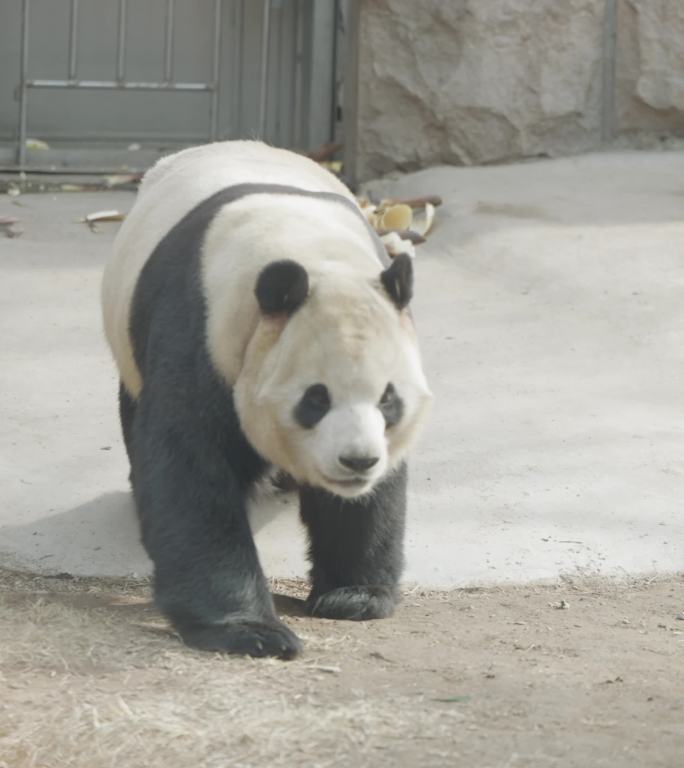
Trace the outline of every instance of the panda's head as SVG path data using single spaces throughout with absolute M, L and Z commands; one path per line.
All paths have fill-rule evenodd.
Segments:
M 338 496 L 353 497 L 370 492 L 378 480 L 401 461 L 426 414 L 431 397 L 422 369 L 414 331 L 407 307 L 412 291 L 412 265 L 408 256 L 400 255 L 372 280 L 339 269 L 311 277 L 301 265 L 291 260 L 272 262 L 260 274 L 255 287 L 261 320 L 246 350 L 244 363 L 235 385 L 235 402 L 243 430 L 254 448 L 269 461 L 290 473 L 298 482 L 324 488 Z

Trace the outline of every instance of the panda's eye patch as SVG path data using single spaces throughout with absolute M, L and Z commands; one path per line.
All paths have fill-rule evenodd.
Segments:
M 324 384 L 315 384 L 307 388 L 294 411 L 294 416 L 297 422 L 303 427 L 308 429 L 314 426 L 324 417 L 331 407 L 331 401 L 328 389 Z
M 384 418 L 387 429 L 394 426 L 401 420 L 403 413 L 403 403 L 393 384 L 389 382 L 379 402 L 378 406 Z

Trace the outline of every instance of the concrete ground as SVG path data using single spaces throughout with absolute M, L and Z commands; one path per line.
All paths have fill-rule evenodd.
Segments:
M 439 168 L 370 186 L 394 195 L 442 194 L 444 201 L 428 243 L 418 250 L 415 310 L 428 374 L 436 396 L 432 420 L 413 457 L 406 580 L 437 587 L 594 574 L 616 575 L 678 571 L 684 567 L 684 418 L 682 412 L 684 368 L 684 153 L 596 155 L 514 166 L 471 169 Z M 149 563 L 141 547 L 127 484 L 127 468 L 116 416 L 116 375 L 103 340 L 98 305 L 100 276 L 117 224 L 102 224 L 96 234 L 78 219 L 95 210 L 131 208 L 132 192 L 73 193 L 0 197 L 0 216 L 17 216 L 24 231 L 21 236 L 6 240 L 0 228 L 0 424 L 0 565 L 43 572 L 117 576 L 149 573 Z M 303 538 L 291 502 L 271 498 L 254 520 L 266 572 L 279 578 L 305 574 Z

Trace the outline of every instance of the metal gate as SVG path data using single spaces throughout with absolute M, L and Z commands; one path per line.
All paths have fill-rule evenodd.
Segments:
M 338 14 L 342 13 L 342 0 L 0 0 L 0 45 L 5 66 L 0 69 L 0 168 L 19 170 L 89 170 L 136 169 L 148 166 L 158 155 L 194 143 L 225 138 L 258 137 L 280 146 L 305 149 L 333 139 L 336 129 Z

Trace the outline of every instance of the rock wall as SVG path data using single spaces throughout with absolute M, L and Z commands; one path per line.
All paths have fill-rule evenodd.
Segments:
M 615 106 L 618 131 L 630 133 L 649 131 L 684 135 L 684 0 L 621 0 L 618 8 L 617 23 L 618 27 L 616 65 L 616 83 Z
M 435 163 L 482 164 L 543 155 L 571 154 L 595 148 L 618 133 L 661 130 L 684 134 L 684 0 L 412 0 L 360 0 L 358 40 L 358 116 L 355 145 L 355 176 L 361 180 L 395 170 L 411 170 Z

